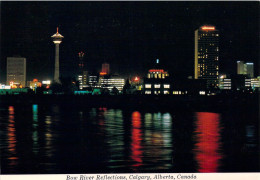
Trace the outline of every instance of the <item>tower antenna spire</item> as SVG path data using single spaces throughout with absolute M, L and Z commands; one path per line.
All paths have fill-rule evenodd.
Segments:
M 57 28 L 57 34 L 58 32 L 58 26 Z

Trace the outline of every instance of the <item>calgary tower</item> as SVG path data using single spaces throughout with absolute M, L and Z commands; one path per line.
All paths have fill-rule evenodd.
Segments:
M 57 32 L 52 36 L 51 36 L 55 45 L 55 65 L 54 78 L 54 82 L 60 83 L 58 82 L 60 82 L 59 77 L 59 44 L 62 42 L 62 38 L 64 38 L 60 33 L 59 35 L 58 28 L 57 26 Z

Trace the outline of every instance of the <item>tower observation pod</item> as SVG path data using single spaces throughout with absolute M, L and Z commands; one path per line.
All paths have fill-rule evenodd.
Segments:
M 62 38 L 64 38 L 60 33 L 59 35 L 58 28 L 57 26 L 57 32 L 52 36 L 51 36 L 55 45 L 55 65 L 54 78 L 54 82 L 60 83 L 58 82 L 60 82 L 59 79 L 59 74 L 60 76 L 59 69 L 59 45 L 62 41 Z

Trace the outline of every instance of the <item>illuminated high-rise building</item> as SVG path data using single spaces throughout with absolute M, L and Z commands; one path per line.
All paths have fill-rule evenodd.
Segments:
M 245 67 L 244 64 L 245 66 L 244 61 L 237 61 L 237 74 L 245 74 Z
M 110 72 L 110 67 L 108 63 L 103 63 L 102 66 L 102 73 L 108 75 Z
M 252 79 L 254 76 L 254 64 L 249 62 L 245 64 L 246 68 L 246 74 L 250 76 Z
M 219 72 L 219 33 L 215 26 L 201 26 L 200 28 L 195 31 L 195 65 L 194 67 L 195 79 L 205 79 L 207 83 L 207 87 L 217 87 L 219 84 L 218 78 Z
M 59 45 L 62 41 L 62 38 L 64 38 L 60 33 L 59 35 L 58 28 L 57 26 L 57 32 L 52 36 L 51 36 L 53 39 L 53 41 L 55 45 L 55 64 L 54 79 L 55 82 L 59 82 L 60 81 L 59 78 L 60 74 L 59 69 Z
M 81 51 L 81 52 L 78 53 L 79 60 L 78 67 L 78 74 L 79 88 L 82 89 L 83 89 L 83 87 L 87 85 L 88 76 L 88 72 L 86 70 L 85 64 L 83 58 L 84 60 L 85 53 Z
M 254 63 L 250 62 L 244 63 L 244 61 L 237 61 L 237 74 L 240 74 L 247 75 L 252 78 L 254 77 Z
M 26 84 L 26 58 L 22 57 L 7 57 L 7 84 L 13 83 L 11 84 L 13 85 L 17 85 L 18 88 L 21 84 L 23 88 Z

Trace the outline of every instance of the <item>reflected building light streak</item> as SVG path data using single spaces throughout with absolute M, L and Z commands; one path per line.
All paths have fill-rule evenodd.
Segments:
M 246 145 L 248 149 L 253 148 L 257 146 L 257 138 L 255 126 L 251 125 L 247 125 L 246 128 Z
M 163 122 L 163 136 L 164 146 L 167 147 L 171 147 L 172 145 L 172 133 L 171 135 L 172 127 L 171 129 L 172 125 L 172 119 L 170 114 L 169 113 L 165 113 L 165 115 L 164 113 L 162 118 Z
M 122 135 L 124 130 L 123 127 L 123 119 L 119 117 L 123 116 L 122 115 L 122 111 L 120 110 L 108 109 L 106 108 L 99 112 L 103 112 L 102 116 L 99 116 L 99 120 L 101 120 L 100 124 L 99 124 L 101 128 L 101 133 L 104 129 L 104 133 L 106 141 L 110 156 L 110 159 L 107 161 L 110 163 L 109 168 L 112 168 L 121 167 L 121 166 L 123 162 L 122 160 L 124 155 L 123 153 L 124 147 L 125 145 L 124 140 Z
M 142 161 L 143 154 L 141 142 L 142 140 L 141 123 L 141 114 L 137 111 L 136 111 L 132 113 L 132 127 L 131 140 L 132 138 L 131 147 L 131 157 L 135 162 L 136 163 L 132 165 L 136 167 L 137 167 L 142 165 L 143 159 Z
M 157 164 L 155 168 L 163 170 L 164 169 L 168 169 L 172 167 L 172 151 L 173 147 L 172 138 L 172 119 L 169 113 L 162 114 L 160 113 L 156 113 L 152 114 L 148 113 L 143 117 L 145 117 L 144 121 L 145 121 L 144 125 L 145 125 L 144 137 L 145 141 L 144 150 L 145 154 L 144 158 L 147 159 L 147 158 L 155 164 Z M 158 164 L 157 162 L 159 159 L 162 163 Z M 153 123 L 146 123 L 147 121 Z
M 32 105 L 33 121 L 33 133 L 32 137 L 33 141 L 33 151 L 34 153 L 38 153 L 39 149 L 38 140 L 38 129 L 37 131 L 38 125 L 38 105 L 34 104 L 35 105 Z
M 146 128 L 150 128 L 152 125 L 152 114 L 150 113 L 146 113 L 144 116 L 145 126 Z
M 220 138 L 220 126 L 219 128 L 220 115 L 217 113 L 202 112 L 198 112 L 197 114 L 196 112 L 196 127 L 195 132 L 196 142 L 194 151 L 196 160 L 197 160 L 199 166 L 198 171 L 201 172 L 217 172 L 220 165 L 220 160 L 221 160 L 223 156 L 220 152 L 221 151 L 220 146 L 221 145 Z
M 45 137 L 45 144 L 46 156 L 51 157 L 53 156 L 53 152 L 52 154 L 53 149 L 52 140 L 53 142 L 53 137 L 51 127 L 52 122 L 51 121 L 51 116 L 46 116 L 45 119 L 46 128 Z
M 13 161 L 18 159 L 18 157 L 16 155 L 16 148 L 17 142 L 16 137 L 16 133 L 14 117 L 14 108 L 13 106 L 9 106 L 8 111 L 9 109 L 9 123 L 7 128 L 8 144 L 8 149 L 10 153 L 10 156 L 7 158 L 10 160 L 9 165 L 12 166 L 16 165 L 17 163 L 17 161 Z

